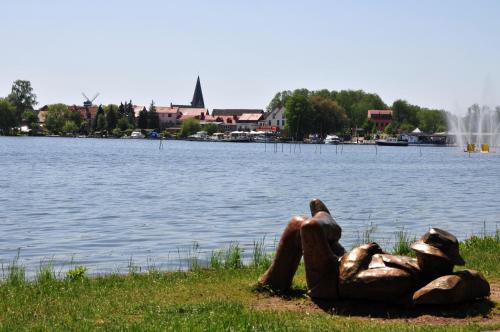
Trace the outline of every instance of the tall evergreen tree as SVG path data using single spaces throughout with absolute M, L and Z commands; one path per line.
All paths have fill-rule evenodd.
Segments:
M 132 124 L 135 128 L 135 117 L 134 108 L 132 104 L 132 103 L 131 99 L 125 106 L 126 110 L 127 118 L 130 124 Z
M 137 124 L 138 128 L 143 129 L 147 129 L 148 127 L 148 113 L 146 108 L 144 107 L 139 113 L 139 118 L 138 116 Z
M 159 114 L 157 113 L 155 105 L 153 99 L 149 107 L 148 118 L 148 127 L 152 129 L 159 129 L 160 125 L 159 120 Z
M 104 109 L 103 109 L 102 105 L 100 105 L 97 111 L 96 116 L 93 122 L 92 127 L 93 131 L 105 129 L 106 128 L 97 129 L 98 125 L 98 120 L 100 115 L 101 116 L 105 119 Z
M 105 110 L 107 126 L 108 131 L 111 132 L 117 125 L 118 120 L 119 116 L 118 112 L 118 108 L 116 105 L 110 104 L 111 105 L 107 105 Z

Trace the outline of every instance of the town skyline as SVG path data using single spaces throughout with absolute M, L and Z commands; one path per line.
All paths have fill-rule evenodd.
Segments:
M 166 4 L 149 0 L 140 5 L 129 2 L 110 1 L 103 4 L 93 1 L 37 3 L 33 0 L 4 4 L 6 19 L 0 23 L 0 34 L 10 47 L 2 54 L 0 95 L 8 95 L 13 81 L 19 79 L 30 80 L 38 96 L 39 105 L 61 102 L 71 105 L 83 103 L 82 93 L 101 93 L 96 103 L 109 104 L 131 99 L 137 105 L 148 105 L 152 99 L 158 105 L 188 102 L 192 95 L 193 81 L 200 75 L 207 108 L 264 108 L 278 91 L 301 88 L 339 90 L 358 89 L 377 94 L 388 104 L 400 98 L 410 103 L 463 114 L 474 103 L 496 106 L 500 104 L 497 79 L 500 75 L 500 64 L 494 59 L 500 48 L 496 32 L 500 27 L 494 16 L 500 4 L 485 0 L 478 5 L 464 1 L 435 3 L 428 1 L 402 5 L 395 1 L 343 3 L 315 2 L 308 4 L 293 2 L 267 4 L 260 2 L 250 4 L 219 1 L 208 4 L 194 1 L 183 4 Z

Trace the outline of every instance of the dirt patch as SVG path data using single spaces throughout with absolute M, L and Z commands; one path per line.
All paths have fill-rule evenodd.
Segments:
M 490 283 L 491 289 L 490 299 L 481 300 L 457 305 L 435 306 L 422 306 L 410 307 L 402 304 L 366 303 L 359 301 L 313 301 L 303 294 L 294 294 L 294 296 L 279 296 L 266 293 L 258 293 L 254 308 L 258 310 L 283 312 L 288 311 L 295 312 L 324 313 L 342 316 L 355 317 L 364 320 L 387 322 L 398 322 L 413 324 L 428 324 L 437 325 L 470 323 L 487 324 L 500 324 L 500 310 L 498 302 L 500 302 L 500 282 Z

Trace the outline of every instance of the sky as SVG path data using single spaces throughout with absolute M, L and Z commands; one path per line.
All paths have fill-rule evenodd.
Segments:
M 191 102 L 197 76 L 200 76 L 206 108 L 264 108 L 278 91 L 300 88 L 337 90 L 359 89 L 378 94 L 389 106 L 395 99 L 404 99 L 413 104 L 462 114 L 472 103 L 500 106 L 500 1 L 420 0 L 368 1 L 263 1 L 213 0 L 209 1 L 47 0 L 0 0 L 0 96 L 7 96 L 15 79 L 30 80 L 41 106 L 53 103 L 82 104 L 82 91 L 90 96 L 101 92 L 95 103 L 109 104 L 131 99 L 136 105 L 148 105 L 153 99 L 158 106 Z

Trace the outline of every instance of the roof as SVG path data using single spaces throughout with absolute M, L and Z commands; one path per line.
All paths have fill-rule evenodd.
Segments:
M 372 115 L 373 114 L 379 114 L 392 115 L 393 110 L 368 110 L 368 116 Z
M 235 115 L 239 116 L 245 113 L 259 114 L 263 114 L 265 112 L 261 109 L 213 109 L 212 111 L 212 115 L 215 116 L 223 115 L 230 116 Z
M 179 112 L 179 108 L 177 107 L 170 107 L 156 106 L 155 108 L 157 113 L 168 114 L 176 114 Z
M 92 119 L 93 118 L 97 115 L 97 112 L 99 108 L 98 106 L 89 106 L 91 107 L 73 105 L 72 106 L 68 106 L 68 108 L 70 111 L 79 112 L 83 118 L 86 118 L 87 114 L 87 111 L 90 115 Z
M 183 115 L 181 115 L 181 120 L 187 119 L 190 118 L 195 118 L 195 117 L 204 119 L 207 114 L 208 116 L 208 109 L 204 108 L 179 108 L 179 112 Z
M 196 107 L 203 108 L 205 107 L 204 100 L 201 87 L 200 80 L 199 76 L 198 76 L 194 92 L 192 101 L 191 102 L 191 106 Z
M 418 127 L 411 132 L 413 133 L 422 133 L 422 132 Z
M 214 120 L 217 122 L 229 123 L 233 124 L 237 122 L 238 118 L 234 116 L 228 115 L 221 115 L 219 116 L 211 116 L 216 119 Z
M 249 121 L 255 121 L 255 122 L 260 120 L 262 116 L 262 114 L 247 113 L 243 113 L 238 119 L 238 122 Z

